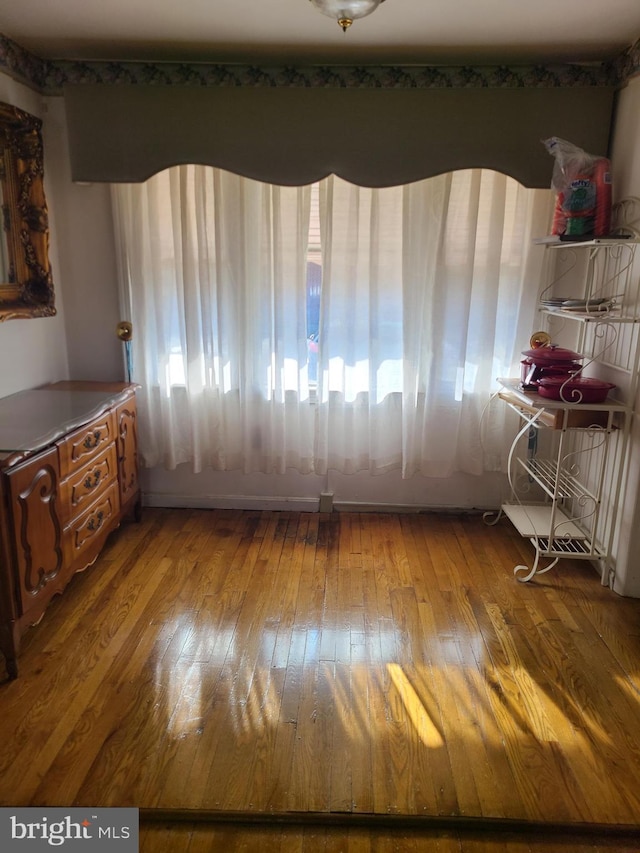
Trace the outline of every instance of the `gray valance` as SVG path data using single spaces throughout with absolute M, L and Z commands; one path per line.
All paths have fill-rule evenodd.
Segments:
M 527 186 L 549 188 L 553 164 L 540 140 L 558 135 L 595 154 L 607 155 L 615 89 L 606 86 L 518 88 L 438 88 L 408 89 L 271 87 L 98 84 L 82 83 L 64 87 L 73 179 L 77 181 L 138 182 L 173 164 L 198 163 L 220 167 L 255 179 L 283 185 L 307 184 L 333 173 L 362 186 L 384 186 L 402 184 L 456 169 L 483 167 L 505 172 Z

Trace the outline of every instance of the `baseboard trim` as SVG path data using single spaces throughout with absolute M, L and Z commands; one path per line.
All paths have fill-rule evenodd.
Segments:
M 451 505 L 396 504 L 347 501 L 334 501 L 333 507 L 335 511 L 352 512 L 379 512 L 428 514 L 426 513 L 459 515 L 463 514 L 472 515 L 482 514 L 486 512 L 496 512 L 496 507 L 463 507 Z
M 291 497 L 240 495 L 191 495 L 149 492 L 143 495 L 142 501 L 144 506 L 172 508 L 261 510 L 313 512 L 328 511 L 328 502 L 324 494 L 314 497 Z M 351 501 L 333 501 L 331 511 L 374 513 L 433 513 L 459 515 L 475 515 L 490 511 L 496 512 L 496 507 L 429 506 L 418 504 L 400 504 Z
M 317 512 L 319 505 L 319 498 L 289 498 L 283 497 L 232 495 L 182 495 L 159 493 L 144 493 L 143 498 L 143 506 L 153 507 L 207 509 L 230 509 L 253 510 Z

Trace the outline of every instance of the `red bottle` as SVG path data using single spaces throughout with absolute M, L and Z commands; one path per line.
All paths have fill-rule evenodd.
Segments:
M 607 158 L 601 158 L 596 161 L 594 168 L 594 178 L 596 185 L 596 197 L 597 201 L 594 232 L 594 237 L 602 237 L 610 235 L 611 227 L 612 189 L 611 167 L 610 162 Z

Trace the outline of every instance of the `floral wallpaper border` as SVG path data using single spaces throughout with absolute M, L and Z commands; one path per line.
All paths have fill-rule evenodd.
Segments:
M 0 33 L 0 70 L 48 95 L 59 94 L 66 83 L 96 83 L 164 85 L 279 87 L 400 88 L 533 88 L 587 86 L 619 86 L 640 72 L 640 40 L 614 59 L 600 64 L 444 66 L 261 66 L 207 63 L 172 63 L 80 61 L 49 61 L 35 56 Z

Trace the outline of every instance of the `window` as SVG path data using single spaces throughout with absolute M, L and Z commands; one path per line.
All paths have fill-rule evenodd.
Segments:
M 315 387 L 317 380 L 320 321 L 320 304 L 322 280 L 322 263 L 319 198 L 320 184 L 315 182 L 311 189 L 307 260 L 306 294 L 307 306 L 307 338 L 309 381 Z
M 459 172 L 400 187 L 361 188 L 333 176 L 307 187 L 275 187 L 208 167 L 179 166 L 155 176 L 144 184 L 113 187 L 123 284 L 136 333 L 133 356 L 135 379 L 141 383 L 148 439 L 140 448 L 149 465 L 192 460 L 198 471 L 203 465 L 267 472 L 293 467 L 303 472 L 403 469 L 404 475 L 446 476 L 457 469 L 479 474 L 489 462 L 479 437 L 481 415 L 498 377 L 518 366 L 522 339 L 528 341 L 538 276 L 530 238 L 547 232 L 553 200 L 551 191 L 527 190 L 502 174 L 478 170 Z M 314 393 L 318 407 L 308 405 Z

